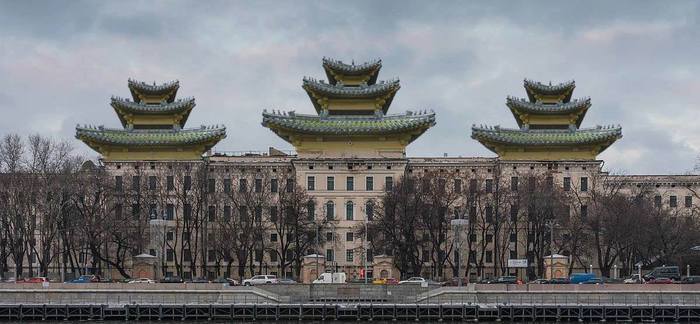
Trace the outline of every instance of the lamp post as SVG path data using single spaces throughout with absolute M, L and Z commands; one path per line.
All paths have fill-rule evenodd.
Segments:
M 364 254 L 364 281 L 365 285 L 368 284 L 368 257 L 367 253 L 368 249 L 367 250 L 368 231 L 367 233 L 368 227 L 368 221 L 367 217 L 365 217 L 364 224 L 364 238 L 363 242 Z
M 458 219 L 460 218 L 451 220 L 451 224 L 453 228 L 455 244 L 456 248 L 455 247 L 456 262 L 458 281 L 458 286 L 461 287 L 462 285 L 462 278 L 460 272 L 461 262 L 460 249 L 461 247 L 460 242 L 460 228 L 463 226 L 468 226 L 468 219 Z
M 550 221 L 547 221 L 546 225 L 549 229 L 550 233 L 550 280 L 554 279 L 553 275 L 554 265 L 553 260 L 554 262 L 554 228 L 559 225 L 553 220 L 548 220 Z

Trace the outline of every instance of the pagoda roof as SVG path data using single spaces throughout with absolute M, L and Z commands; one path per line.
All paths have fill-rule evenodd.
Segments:
M 435 124 L 435 112 L 411 113 L 381 116 L 321 116 L 297 114 L 293 112 L 284 113 L 264 111 L 262 125 L 274 130 L 282 138 L 289 141 L 289 137 L 281 134 L 278 130 L 292 134 L 344 136 L 357 135 L 386 135 L 406 133 L 414 133 L 410 141 L 412 141 Z
M 76 138 L 80 139 L 96 150 L 100 145 L 131 146 L 170 146 L 193 145 L 203 144 L 210 147 L 222 139 L 226 137 L 226 130 L 224 126 L 203 126 L 199 128 L 185 129 L 115 129 L 105 128 L 101 126 L 76 126 Z
M 157 83 L 150 84 L 132 79 L 128 79 L 128 86 L 131 92 L 134 101 L 139 102 L 141 101 L 139 94 L 148 96 L 152 96 L 169 95 L 166 99 L 167 102 L 171 102 L 175 99 L 177 91 L 179 88 L 179 81 L 176 80 L 160 84 L 155 84 Z
M 498 126 L 492 127 L 483 127 L 472 126 L 472 138 L 480 141 L 491 150 L 495 152 L 494 148 L 491 144 L 499 144 L 523 146 L 563 146 L 587 144 L 599 144 L 606 148 L 618 139 L 622 137 L 622 131 L 620 126 L 611 126 L 590 128 L 573 130 L 549 129 L 526 130 L 502 128 Z
M 548 96 L 565 95 L 563 102 L 568 102 L 571 98 L 571 96 L 575 87 L 575 82 L 573 80 L 553 85 L 551 84 L 544 84 L 540 82 L 524 79 L 524 86 L 529 97 L 530 101 L 535 102 L 537 101 L 536 95 L 546 95 Z
M 339 60 L 336 60 L 324 57 L 322 61 L 324 69 L 326 72 L 328 79 L 331 84 L 336 84 L 337 82 L 336 75 L 342 75 L 359 76 L 366 75 L 371 76 L 367 82 L 370 85 L 376 83 L 378 73 L 382 66 L 382 61 L 379 59 L 356 65 L 353 61 L 350 65 Z
M 195 106 L 195 99 L 193 98 L 180 99 L 170 102 L 163 102 L 159 104 L 148 104 L 141 102 L 137 102 L 117 97 L 111 97 L 111 105 L 117 113 L 123 126 L 127 127 L 127 122 L 123 116 L 125 113 L 137 115 L 169 115 L 183 113 L 183 117 L 180 121 L 180 126 L 183 127 L 188 117 L 190 112 Z
M 591 99 L 587 98 L 575 99 L 572 101 L 553 104 L 545 104 L 538 102 L 532 102 L 521 98 L 511 97 L 507 97 L 506 104 L 511 110 L 517 121 L 519 126 L 522 126 L 522 121 L 518 114 L 543 115 L 559 115 L 578 114 L 577 119 L 576 126 L 579 127 L 584 117 L 586 112 L 591 105 Z
M 330 84 L 310 78 L 304 78 L 302 88 L 306 90 L 314 105 L 316 111 L 320 113 L 323 109 L 317 101 L 320 98 L 347 99 L 370 99 L 385 96 L 389 97 L 385 101 L 382 107 L 383 112 L 386 114 L 395 94 L 400 88 L 400 82 L 398 79 L 386 81 L 382 81 L 379 83 L 369 85 L 353 86 L 344 86 L 340 83 L 336 84 Z

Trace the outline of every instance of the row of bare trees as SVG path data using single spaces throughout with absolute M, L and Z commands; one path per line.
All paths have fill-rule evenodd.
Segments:
M 484 270 L 495 276 L 508 274 L 507 259 L 528 259 L 528 278 L 543 277 L 545 258 L 553 252 L 570 256 L 570 271 L 587 271 L 589 263 L 593 265 L 605 276 L 610 276 L 613 268 L 617 266 L 622 274 L 633 272 L 637 263 L 643 265 L 688 263 L 692 258 L 689 254 L 690 248 L 700 242 L 700 225 L 696 209 L 657 207 L 653 202 L 657 194 L 653 187 L 631 185 L 614 176 L 598 172 L 580 174 L 585 184 L 573 183 L 551 172 L 511 173 L 502 172 L 499 165 L 495 165 L 491 174 L 481 176 L 477 174 L 461 175 L 436 170 L 413 174 L 408 172 L 378 203 L 377 212 L 369 230 L 373 250 L 392 255 L 396 266 L 403 276 L 424 275 L 439 279 L 444 278 L 443 269 L 452 269 L 453 275 L 468 276 L 474 270 L 478 277 L 484 276 Z M 451 228 L 451 221 L 458 218 L 469 220 L 467 228 Z M 461 267 L 457 270 L 457 260 L 461 255 Z

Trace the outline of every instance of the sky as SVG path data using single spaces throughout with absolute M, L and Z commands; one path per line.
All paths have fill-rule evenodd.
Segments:
M 180 81 L 179 97 L 195 97 L 197 104 L 186 126 L 225 124 L 228 136 L 214 148 L 218 151 L 265 151 L 270 146 L 290 151 L 292 146 L 261 125 L 263 109 L 280 109 L 312 114 L 316 112 L 301 86 L 303 76 L 326 78 L 320 63 L 324 56 L 355 63 L 382 58 L 381 79 L 401 78 L 401 87 L 389 111 L 397 114 L 410 110 L 435 110 L 438 124 L 409 146 L 407 156 L 496 156 L 470 137 L 473 123 L 518 127 L 505 104 L 506 96 L 526 97 L 523 78 L 549 82 L 576 81 L 575 97 L 591 97 L 593 103 L 581 127 L 621 124 L 624 137 L 599 156 L 609 171 L 632 174 L 686 173 L 693 168 L 700 151 L 700 1 L 221 1 L 0 1 L 0 134 L 17 133 L 24 135 L 36 133 L 73 141 L 76 150 L 94 158 L 98 155 L 73 137 L 77 123 L 122 127 L 108 100 L 113 96 L 129 97 L 128 78 L 151 82 Z

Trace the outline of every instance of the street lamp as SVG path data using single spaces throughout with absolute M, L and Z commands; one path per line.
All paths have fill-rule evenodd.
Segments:
M 458 286 L 461 287 L 462 285 L 462 278 L 460 272 L 461 271 L 460 266 L 461 261 L 460 252 L 460 228 L 463 226 L 468 226 L 469 222 L 468 219 L 452 219 L 451 223 L 455 237 L 456 255 L 457 256 L 456 261 L 458 281 Z
M 555 278 L 553 276 L 554 264 L 554 228 L 559 225 L 553 220 L 549 220 L 546 224 L 550 231 L 550 280 Z

